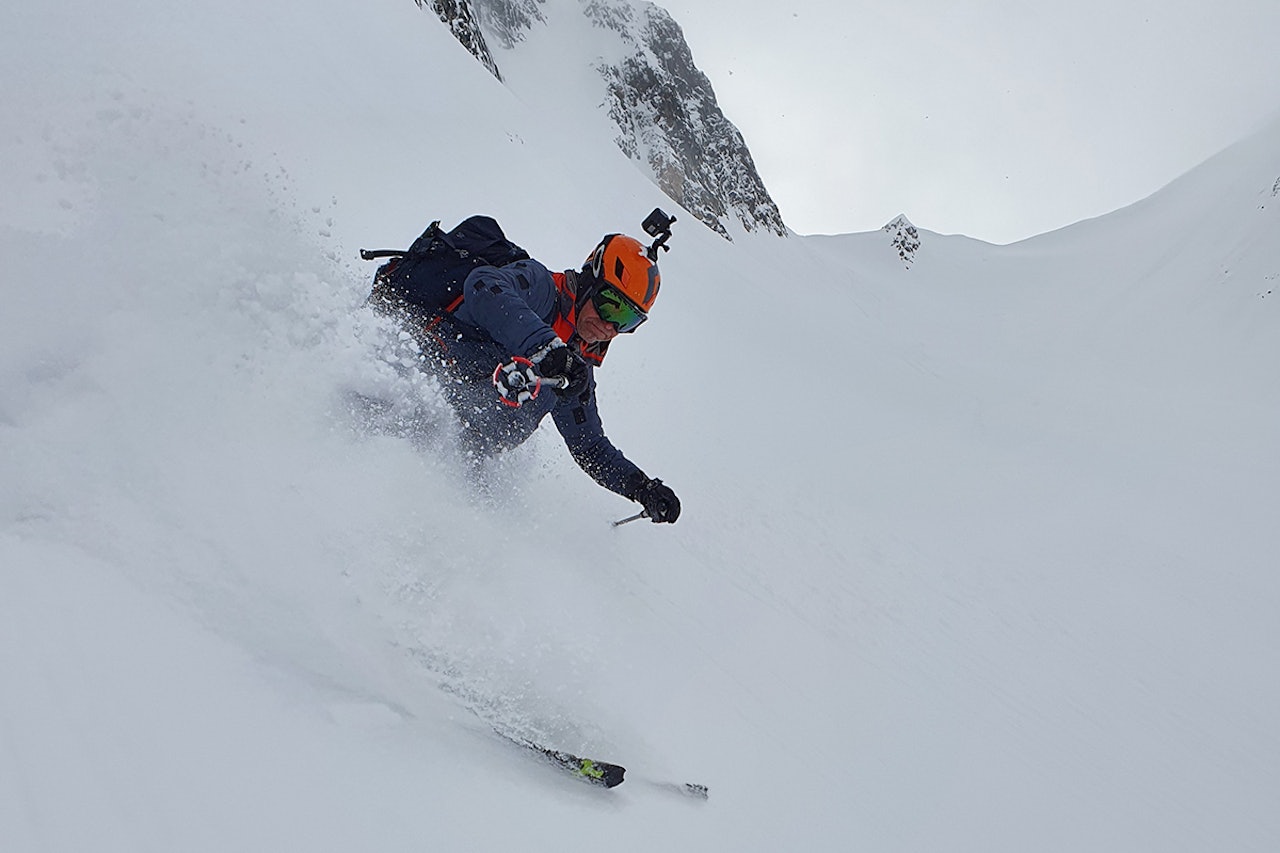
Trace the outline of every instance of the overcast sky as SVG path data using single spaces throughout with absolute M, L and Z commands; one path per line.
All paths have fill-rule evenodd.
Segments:
M 762 175 L 790 227 L 803 234 L 875 230 L 900 212 L 923 228 L 1005 243 L 1105 213 L 1145 197 L 1280 111 L 1280 0 L 913 0 L 909 3 L 821 0 L 656 0 L 680 22 L 699 66 L 711 78 L 722 108 L 744 134 Z

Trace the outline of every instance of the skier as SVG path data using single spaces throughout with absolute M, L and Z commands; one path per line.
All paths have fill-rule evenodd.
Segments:
M 580 270 L 553 272 L 532 258 L 500 266 L 481 266 L 469 272 L 462 286 L 461 300 L 443 311 L 427 311 L 374 284 L 373 305 L 396 314 L 440 367 L 441 384 L 462 425 L 462 442 L 476 462 L 522 444 L 549 413 L 576 463 L 601 486 L 640 504 L 652 522 L 675 523 L 682 507 L 674 491 L 659 479 L 650 478 L 605 436 L 597 404 L 595 371 L 616 335 L 633 333 L 646 319 L 660 287 L 660 273 L 653 257 L 661 240 L 648 250 L 636 239 L 622 234 L 609 234 L 593 250 Z M 521 355 L 545 382 L 536 395 L 518 402 L 504 398 L 495 388 L 495 366 Z M 551 390 L 552 382 L 565 386 Z

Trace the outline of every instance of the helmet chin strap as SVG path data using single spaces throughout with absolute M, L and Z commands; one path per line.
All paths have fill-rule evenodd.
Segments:
M 567 286 L 574 297 L 575 306 L 579 309 L 591 298 L 597 285 L 593 276 L 582 270 L 566 270 L 565 273 Z

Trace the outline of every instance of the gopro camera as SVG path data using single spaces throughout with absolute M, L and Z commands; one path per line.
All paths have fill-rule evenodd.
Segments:
M 670 216 L 659 208 L 655 208 L 645 219 L 642 224 L 643 229 L 648 235 L 656 238 L 647 251 L 648 257 L 656 262 L 659 248 L 668 252 L 670 247 L 665 244 L 671 235 L 671 225 L 675 221 L 675 217 Z

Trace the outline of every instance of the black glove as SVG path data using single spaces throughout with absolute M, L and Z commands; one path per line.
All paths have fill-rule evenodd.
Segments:
M 656 523 L 674 523 L 680 515 L 681 505 L 674 491 L 659 479 L 646 479 L 630 496 L 632 500 L 641 504 L 650 519 Z
M 555 390 L 558 395 L 570 397 L 578 396 L 587 390 L 589 383 L 589 371 L 587 363 L 575 350 L 557 339 L 534 354 L 531 359 L 537 368 L 539 375 L 545 379 L 564 377 L 569 381 L 567 387 Z

